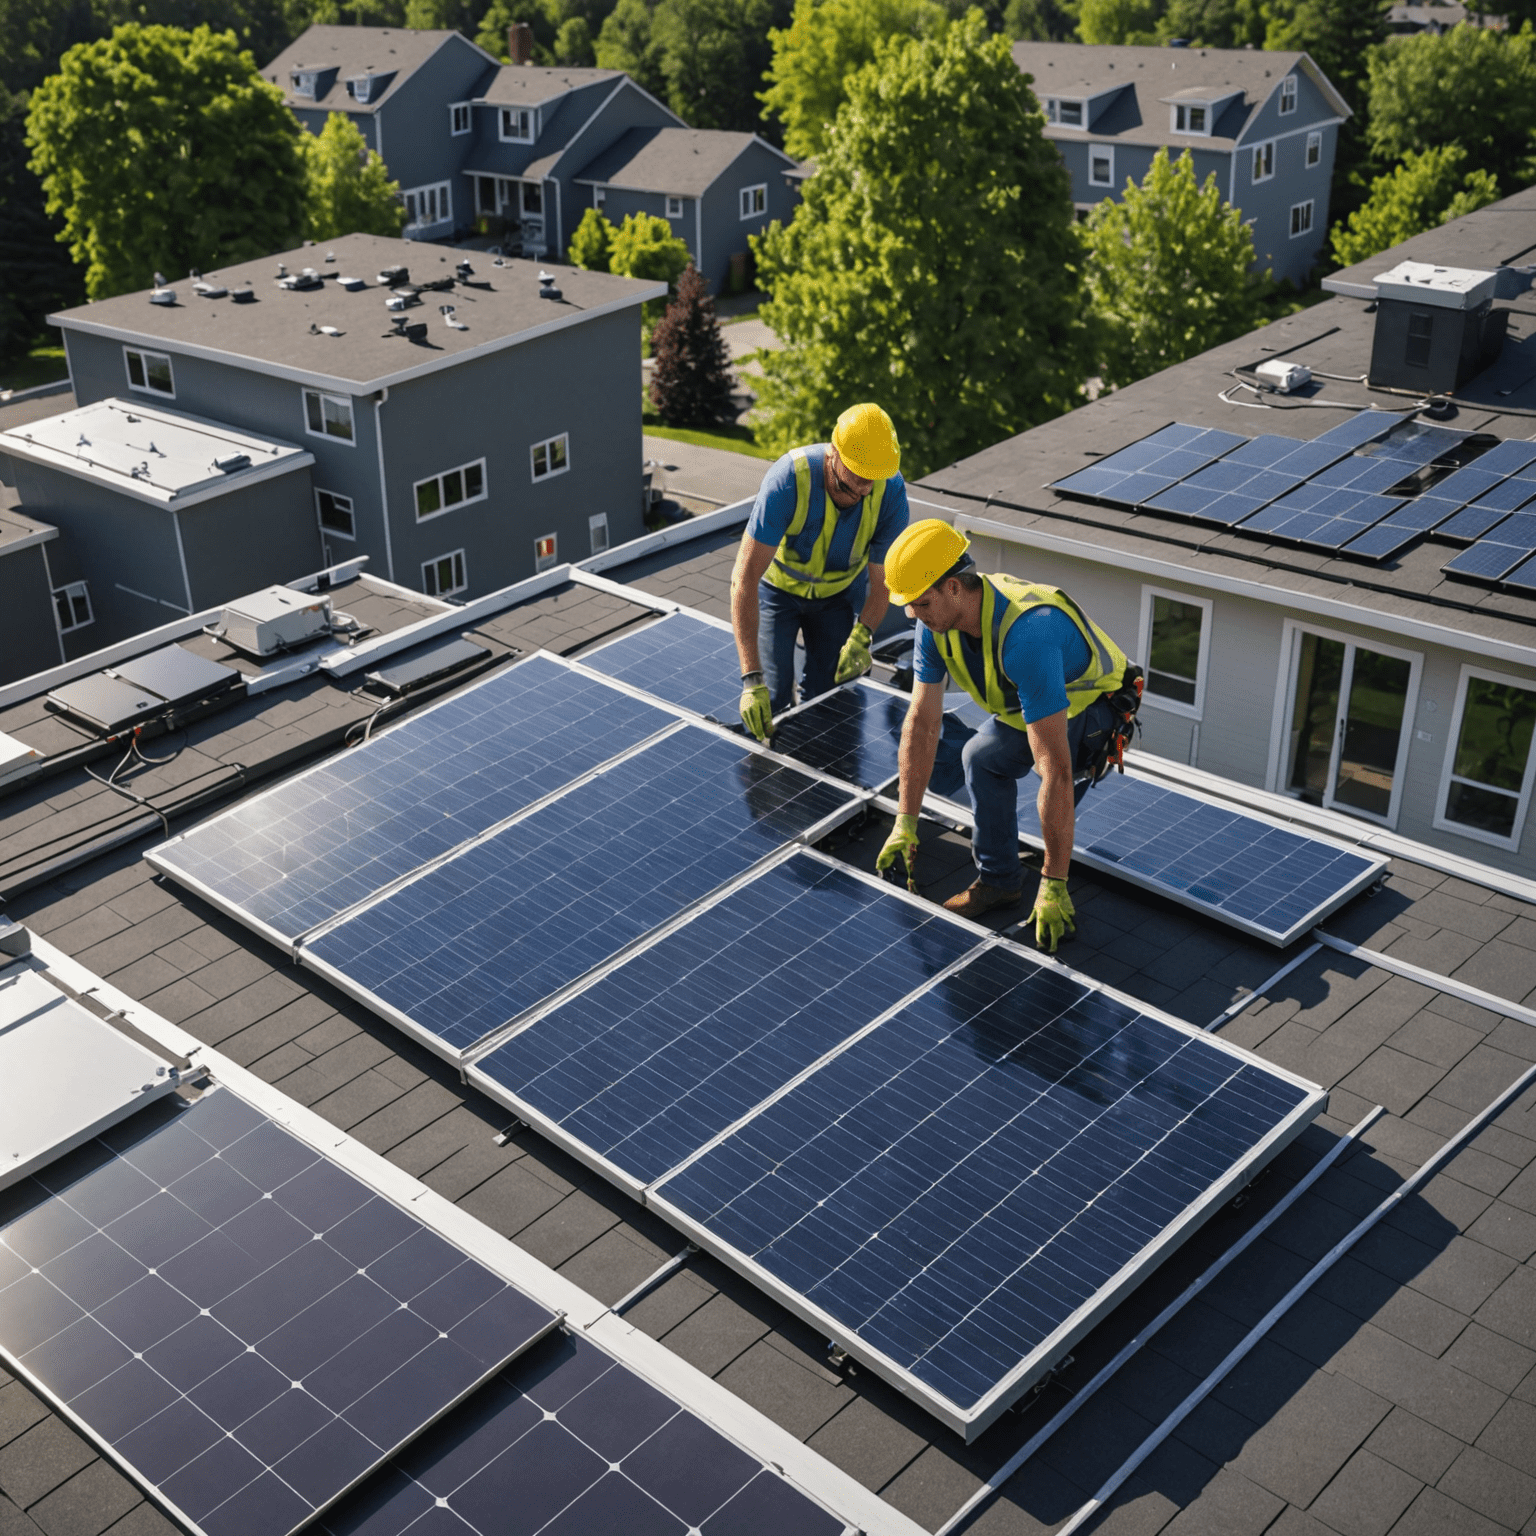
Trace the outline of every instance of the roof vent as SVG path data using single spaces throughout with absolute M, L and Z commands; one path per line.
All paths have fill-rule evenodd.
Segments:
M 248 454 L 238 452 L 214 458 L 213 467 L 223 473 L 230 474 L 249 467 L 252 462 Z
M 224 286 L 200 280 L 194 283 L 194 292 L 201 297 L 213 299 L 227 297 L 228 290 Z
M 333 250 L 329 251 L 324 259 L 326 263 L 334 263 L 337 259 L 336 253 Z
M 242 304 L 255 302 L 255 294 L 250 286 L 233 289 L 230 295 L 231 303 Z
M 149 295 L 149 302 L 156 305 L 165 306 L 174 306 L 177 302 L 176 292 L 173 288 L 155 287 Z
M 279 278 L 279 286 L 291 291 L 310 291 L 323 287 L 323 280 L 313 268 L 305 268 L 302 272 Z
M 538 276 L 540 298 L 558 301 L 563 299 L 563 295 L 553 275 L 541 270 Z
M 427 340 L 428 327 L 425 322 L 418 322 L 405 325 L 404 335 L 406 339 L 414 343 L 423 343 Z
M 403 265 L 381 267 L 377 277 L 377 285 L 392 288 L 406 284 L 409 280 L 409 268 Z
M 456 276 L 460 282 L 467 282 L 474 274 L 474 270 L 470 262 L 466 259 L 461 259 L 456 265 Z
M 342 275 L 337 278 L 338 286 L 347 291 L 358 291 L 366 286 L 362 279 L 351 276 Z
M 456 306 L 449 304 L 439 305 L 440 314 L 445 318 L 446 323 L 450 328 L 467 331 L 469 326 L 456 318 Z
M 1373 386 L 1439 394 L 1454 392 L 1495 362 L 1501 351 L 1510 312 L 1491 307 L 1498 277 L 1495 271 L 1452 268 L 1406 261 L 1374 278 L 1378 301 L 1368 382 Z

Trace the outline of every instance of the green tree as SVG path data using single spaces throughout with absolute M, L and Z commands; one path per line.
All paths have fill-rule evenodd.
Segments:
M 1087 287 L 1093 310 L 1094 347 L 1101 376 L 1112 387 L 1124 386 L 1253 329 L 1268 282 L 1249 273 L 1254 257 L 1252 237 L 1239 212 L 1224 203 L 1213 172 L 1200 186 L 1188 150 L 1174 163 L 1160 147 L 1141 186 L 1128 181 L 1121 201 L 1106 199 L 1097 204 L 1087 223 Z
M 973 11 L 934 39 L 890 39 L 851 80 L 822 157 L 791 222 L 754 239 L 759 283 L 770 295 L 760 314 L 785 345 L 766 355 L 760 400 L 768 439 L 777 449 L 824 438 L 847 403 L 874 398 L 896 419 L 903 443 L 903 471 L 914 477 L 1056 415 L 1077 403 L 1082 379 L 1079 259 L 1067 174 L 1005 38 L 987 36 L 982 14 Z
M 397 236 L 406 218 L 397 183 L 391 180 L 381 156 L 369 149 L 358 127 L 344 114 L 332 112 L 319 135 L 303 135 L 300 140 L 305 175 L 306 236 L 317 241 L 329 241 L 350 232 Z
M 736 419 L 729 355 L 706 283 L 691 261 L 679 280 L 676 295 L 652 334 L 654 364 L 650 388 L 651 403 L 664 423 L 669 426 L 706 428 Z
M 660 53 L 660 67 L 669 106 L 694 128 L 755 131 L 762 125 L 757 94 L 771 57 L 770 29 L 784 19 L 774 0 L 659 0 L 652 21 L 652 38 Z
M 692 259 L 685 242 L 673 235 L 668 220 L 641 212 L 627 216 L 613 233 L 609 253 L 609 271 L 622 276 L 664 282 L 672 290 Z M 667 300 L 648 300 L 643 307 L 643 319 L 647 328 L 654 326 L 665 310 Z
M 947 25 L 950 13 L 936 0 L 797 0 L 789 27 L 769 32 L 773 55 L 765 74 L 766 89 L 760 95 L 767 111 L 775 115 L 783 126 L 785 150 L 800 160 L 823 152 L 828 127 L 845 97 L 848 78 L 874 58 L 877 44 L 891 36 L 937 36 Z
M 1001 22 L 1002 33 L 1013 39 L 1037 41 L 1067 41 L 1074 35 L 1077 23 L 1078 0 L 1007 0 Z
M 561 65 L 576 67 L 590 66 L 595 62 L 592 30 L 585 16 L 570 16 L 563 22 L 557 34 L 553 50 L 556 62 Z
M 1341 268 L 1362 261 L 1417 234 L 1497 200 L 1499 193 L 1497 180 L 1484 170 L 1465 171 L 1466 153 L 1460 146 L 1448 145 L 1418 153 L 1410 151 L 1401 165 L 1374 182 L 1369 199 L 1345 223 L 1336 223 L 1331 236 L 1334 258 Z
M 297 124 L 276 87 L 261 80 L 250 53 L 240 51 L 234 34 L 127 25 L 96 43 L 76 45 L 31 100 L 27 139 L 50 213 L 62 216 L 71 253 L 86 269 L 86 291 L 94 299 L 146 285 L 158 267 L 173 275 L 257 256 L 297 244 L 303 227 L 305 187 Z
M 609 271 L 613 241 L 616 231 L 612 223 L 596 207 L 589 207 L 583 214 L 568 249 L 568 259 L 572 265 L 588 270 L 604 272 Z
M 1213 48 L 1263 48 L 1271 15 L 1269 5 L 1263 0 L 1170 0 L 1166 11 L 1156 23 L 1157 39 L 1165 43 L 1175 38 L 1184 38 L 1191 46 Z
M 1455 143 L 1467 151 L 1467 169 L 1488 171 L 1506 186 L 1520 186 L 1531 178 L 1530 158 L 1536 142 L 1536 34 L 1529 25 L 1510 35 L 1462 24 L 1439 36 L 1424 34 L 1394 38 L 1372 52 L 1369 62 L 1369 143 L 1383 163 L 1404 159 L 1408 153 Z
M 417 30 L 459 30 L 469 37 L 473 37 L 477 29 L 478 6 L 471 0 L 406 0 L 404 26 Z
M 1157 41 L 1156 30 L 1159 9 L 1156 0 L 1082 0 L 1078 28 L 1082 42 L 1090 44 L 1149 44 Z
M 652 38 L 652 14 L 655 7 L 647 0 L 619 0 L 603 23 L 595 44 L 595 56 L 598 67 L 623 71 L 653 95 L 666 95 L 666 84 L 661 67 L 661 50 Z

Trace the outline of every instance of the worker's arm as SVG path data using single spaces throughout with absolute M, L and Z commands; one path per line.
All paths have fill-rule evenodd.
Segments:
M 1063 710 L 1027 725 L 1028 738 L 1041 784 L 1036 802 L 1045 845 L 1042 875 L 1034 906 L 1026 922 L 1035 922 L 1037 947 L 1053 953 L 1064 933 L 1075 930 L 1075 913 L 1066 885 L 1075 836 L 1075 808 L 1072 763 L 1067 730 L 1067 712 Z
M 887 612 L 889 605 L 889 596 L 884 575 L 884 564 L 870 561 L 867 566 L 869 580 L 867 596 L 859 620 L 871 634 L 877 631 Z
M 872 667 L 871 645 L 874 631 L 882 621 L 889 606 L 889 596 L 884 577 L 883 564 L 870 562 L 867 567 L 869 574 L 868 595 L 862 611 L 840 653 L 834 674 L 834 683 L 840 684 L 869 672 Z
M 942 726 L 944 688 L 942 683 L 916 682 L 904 724 L 899 753 L 900 778 L 899 809 L 892 831 L 876 858 L 877 872 L 891 868 L 899 856 L 905 861 L 908 890 L 916 891 L 915 858 L 919 840 L 917 826 L 923 798 L 931 774 Z
M 731 605 L 733 629 L 743 675 L 761 671 L 759 640 L 759 610 L 758 587 L 776 552 L 776 546 L 764 544 L 752 537 L 750 531 L 744 531 L 733 571 L 731 586 Z

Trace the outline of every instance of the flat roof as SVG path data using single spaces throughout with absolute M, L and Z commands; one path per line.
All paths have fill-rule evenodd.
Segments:
M 666 285 L 562 266 L 558 269 L 559 301 L 541 300 L 538 262 L 501 258 L 427 242 L 355 234 L 203 273 L 203 282 L 229 290 L 250 287 L 252 302 L 198 295 L 191 279 L 173 278 L 176 304 L 150 303 L 149 288 L 56 313 L 49 321 L 64 330 L 167 349 L 346 394 L 370 393 L 542 335 L 664 295 Z M 384 268 L 406 267 L 413 283 L 452 279 L 461 260 L 469 260 L 474 276 L 446 291 L 427 291 L 397 318 L 428 326 L 420 342 L 396 334 L 377 276 Z M 321 277 L 319 288 L 288 290 L 279 284 L 279 267 L 292 276 L 308 267 Z M 439 312 L 442 304 L 454 305 L 455 327 Z M 342 286 L 341 278 L 362 280 L 355 292 Z

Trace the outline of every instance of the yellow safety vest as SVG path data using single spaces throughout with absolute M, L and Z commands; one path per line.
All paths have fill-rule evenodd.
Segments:
M 980 687 L 966 666 L 959 628 L 934 636 L 950 676 L 983 708 L 1017 730 L 1026 729 L 1017 689 L 1002 667 L 1003 646 L 1011 626 L 1029 609 L 1046 606 L 1067 614 L 1089 646 L 1090 663 L 1080 676 L 1066 682 L 1069 720 L 1077 715 L 1101 695 L 1114 692 L 1122 683 L 1128 659 L 1112 639 L 1089 618 L 1068 595 L 1056 587 L 1023 581 L 1001 572 L 984 578 L 981 615 L 984 679 Z M 1008 600 L 1000 625 L 994 626 L 998 591 Z
M 827 570 L 827 558 L 840 514 L 829 493 L 825 495 L 822 525 L 809 559 L 801 562 L 791 547 L 808 524 L 811 496 L 811 471 L 804 448 L 791 451 L 797 494 L 795 513 L 765 577 L 770 583 L 793 595 L 808 598 L 832 597 L 850 586 L 865 569 L 887 481 L 876 480 L 869 495 L 864 498 L 863 510 L 850 552 L 850 565 L 844 570 Z

